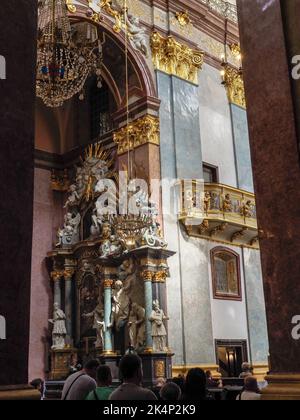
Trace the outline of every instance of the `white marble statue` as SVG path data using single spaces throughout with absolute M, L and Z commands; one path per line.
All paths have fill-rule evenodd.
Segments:
M 145 345 L 146 332 L 145 331 L 145 309 L 136 303 L 132 303 L 131 308 L 129 315 L 128 324 L 129 334 L 130 346 L 135 349 L 142 349 Z
M 145 229 L 143 236 L 143 241 L 147 246 L 152 247 L 165 248 L 167 247 L 167 243 L 162 236 L 160 230 L 159 225 L 154 219 L 152 224 L 149 228 Z
M 63 311 L 59 308 L 59 304 L 58 303 L 54 303 L 53 319 L 49 319 L 49 322 L 53 324 L 52 339 L 52 349 L 55 350 L 62 350 L 65 348 L 66 342 L 66 337 L 67 333 L 66 328 L 66 317 Z
M 132 46 L 135 50 L 139 51 L 148 58 L 149 54 L 147 39 L 147 35 L 145 29 L 141 26 L 139 18 L 132 15 L 128 15 L 127 20 L 127 24 L 129 39 Z
M 89 318 L 93 317 L 94 321 L 93 322 L 93 327 L 96 331 L 96 336 L 97 338 L 95 344 L 95 348 L 103 348 L 104 346 L 104 335 L 106 328 L 104 318 L 104 310 L 101 304 L 98 304 L 96 308 L 92 312 L 87 314 L 83 314 L 84 319 L 85 318 Z
M 65 216 L 64 221 L 64 225 L 62 229 L 59 229 L 57 234 L 58 240 L 56 247 L 58 247 L 66 245 L 71 245 L 79 241 L 79 225 L 81 220 L 81 216 L 78 212 L 75 216 L 72 213 L 68 212 Z
M 69 192 L 70 194 L 64 206 L 64 208 L 72 207 L 73 206 L 77 204 L 80 199 L 80 196 L 77 191 L 77 186 L 74 184 L 72 184 L 69 189 Z
M 152 330 L 153 348 L 154 352 L 167 352 L 167 334 L 165 326 L 164 321 L 169 319 L 164 313 L 162 309 L 160 309 L 159 301 L 155 300 L 153 303 L 153 310 L 149 319 L 152 325 Z

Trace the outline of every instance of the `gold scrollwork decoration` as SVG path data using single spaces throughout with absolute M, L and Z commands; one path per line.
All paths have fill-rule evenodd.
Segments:
M 159 145 L 160 141 L 160 126 L 158 117 L 147 115 L 129 124 L 129 126 L 125 127 L 114 133 L 114 141 L 118 146 L 118 155 L 125 154 L 128 150 L 132 150 L 142 145 L 149 143 Z
M 75 5 L 73 4 L 73 0 L 66 0 L 66 6 L 69 12 L 72 13 L 76 13 L 77 9 Z
M 153 272 L 148 270 L 144 270 L 141 274 L 142 279 L 146 282 L 152 281 L 154 274 Z
M 103 10 L 115 19 L 115 24 L 113 28 L 113 29 L 116 33 L 120 33 L 122 29 L 123 21 L 122 17 L 122 13 L 117 10 L 116 11 L 113 7 L 112 0 L 100 0 L 100 6 L 101 10 Z
M 204 60 L 204 52 L 192 49 L 185 45 L 180 43 L 172 36 L 164 37 L 156 31 L 152 33 L 151 40 L 152 58 L 155 69 L 162 71 L 168 74 L 176 76 L 198 85 L 198 74 L 202 67 Z
M 153 283 L 165 283 L 168 276 L 168 274 L 165 270 L 161 270 L 161 271 L 156 272 L 153 277 Z
M 187 11 L 183 11 L 181 12 L 176 12 L 176 14 L 175 15 L 177 20 L 180 25 L 180 26 L 184 27 L 190 24 L 191 20 Z

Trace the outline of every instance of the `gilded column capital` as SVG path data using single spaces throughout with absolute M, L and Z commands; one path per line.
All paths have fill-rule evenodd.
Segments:
M 162 71 L 168 74 L 176 76 L 198 85 L 198 73 L 202 68 L 204 60 L 204 53 L 198 50 L 192 49 L 185 45 L 180 43 L 172 36 L 164 37 L 155 31 L 151 36 L 151 45 L 153 62 L 155 69 Z
M 63 275 L 65 279 L 65 280 L 69 280 L 72 279 L 73 276 L 75 272 L 75 268 L 73 267 L 66 267 L 64 270 Z
M 59 270 L 54 270 L 56 271 L 52 271 L 50 275 L 52 280 L 54 281 L 58 281 L 63 277 L 64 273 L 63 271 Z
M 145 270 L 141 272 L 141 276 L 144 281 L 147 282 L 152 282 L 152 281 L 154 274 L 152 271 L 148 270 Z
M 151 115 L 146 115 L 129 124 L 129 126 L 124 127 L 114 133 L 113 141 L 118 145 L 118 155 L 121 155 L 125 153 L 138 147 L 148 143 L 158 145 L 160 144 L 160 127 L 159 118 Z
M 154 274 L 153 279 L 153 283 L 165 283 L 168 276 L 167 272 L 164 270 L 162 270 L 155 273 Z
M 234 68 L 225 63 L 223 73 L 224 83 L 227 93 L 229 101 L 230 102 L 241 107 L 246 108 L 246 103 L 244 85 L 242 71 Z
M 114 283 L 114 281 L 110 279 L 106 279 L 104 282 L 104 288 L 107 289 L 111 289 Z

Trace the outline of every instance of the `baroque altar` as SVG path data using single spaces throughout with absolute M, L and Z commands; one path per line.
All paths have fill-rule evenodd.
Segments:
M 53 292 L 54 313 L 52 323 L 51 379 L 65 379 L 68 375 L 71 367 L 78 359 L 82 363 L 89 358 L 98 358 L 112 367 L 114 380 L 118 380 L 118 362 L 124 354 L 132 352 L 139 354 L 143 362 L 145 385 L 153 385 L 158 377 L 170 378 L 172 374 L 172 353 L 168 346 L 167 327 L 166 282 L 169 275 L 168 260 L 174 253 L 168 250 L 157 220 L 158 214 L 157 206 L 150 202 L 147 192 L 133 186 L 128 188 L 127 199 L 129 211 L 122 215 L 117 208 L 121 200 L 121 194 L 115 186 L 118 175 L 114 170 L 114 159 L 97 144 L 88 147 L 80 165 L 76 168 L 64 206 L 65 210 L 64 225 L 58 230 L 57 241 L 54 248 L 48 255 Z

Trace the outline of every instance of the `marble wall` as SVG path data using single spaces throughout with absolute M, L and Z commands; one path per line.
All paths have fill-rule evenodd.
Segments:
M 35 170 L 34 203 L 33 241 L 32 256 L 31 297 L 30 335 L 29 358 L 29 380 L 39 377 L 44 378 L 47 358 L 46 345 L 46 339 L 49 334 L 49 325 L 48 320 L 52 315 L 52 297 L 51 284 L 46 266 L 46 255 L 53 247 L 53 243 L 55 240 L 56 229 L 60 226 L 62 218 L 62 201 L 61 193 L 54 193 L 50 187 L 50 171 L 36 168 Z
M 233 133 L 235 153 L 237 173 L 238 179 L 238 188 L 243 189 L 247 191 L 254 192 L 251 158 L 249 139 L 247 116 L 246 110 L 232 103 L 230 106 L 232 118 Z
M 247 306 L 247 311 L 249 331 L 249 343 L 252 361 L 256 363 L 264 362 L 268 361 L 269 346 L 268 341 L 267 325 L 265 305 L 261 266 L 260 254 L 258 251 L 249 249 L 243 249 L 244 272 L 246 288 Z
M 267 359 L 267 338 L 259 252 L 254 250 L 243 250 L 238 247 L 228 246 L 240 255 L 242 291 L 243 298 L 242 302 L 213 299 L 210 251 L 220 243 L 202 239 L 190 238 L 174 216 L 170 214 L 164 214 L 164 233 L 170 249 L 177 252 L 170 260 L 171 277 L 167 285 L 168 313 L 170 317 L 169 326 L 169 345 L 175 351 L 174 364 L 178 366 L 183 365 L 216 364 L 214 340 L 247 340 L 249 354 L 253 362 L 265 363 Z M 246 114 L 244 110 L 229 105 L 226 90 L 221 83 L 219 71 L 205 64 L 199 76 L 199 88 L 177 78 L 158 72 L 157 77 L 159 96 L 161 100 L 160 118 L 161 126 L 161 166 L 162 178 L 202 178 L 202 170 L 201 161 L 217 166 L 219 174 L 219 182 L 228 185 L 253 190 L 248 139 Z M 163 205 L 169 199 L 167 187 L 163 186 Z
M 199 82 L 198 95 L 200 107 L 200 120 L 202 148 L 202 154 L 204 162 L 218 167 L 219 173 L 219 181 L 221 183 L 235 187 L 237 186 L 237 174 L 235 166 L 235 160 L 231 121 L 230 112 L 226 91 L 224 87 L 221 83 L 220 72 L 216 69 L 206 64 L 205 63 L 199 77 Z

